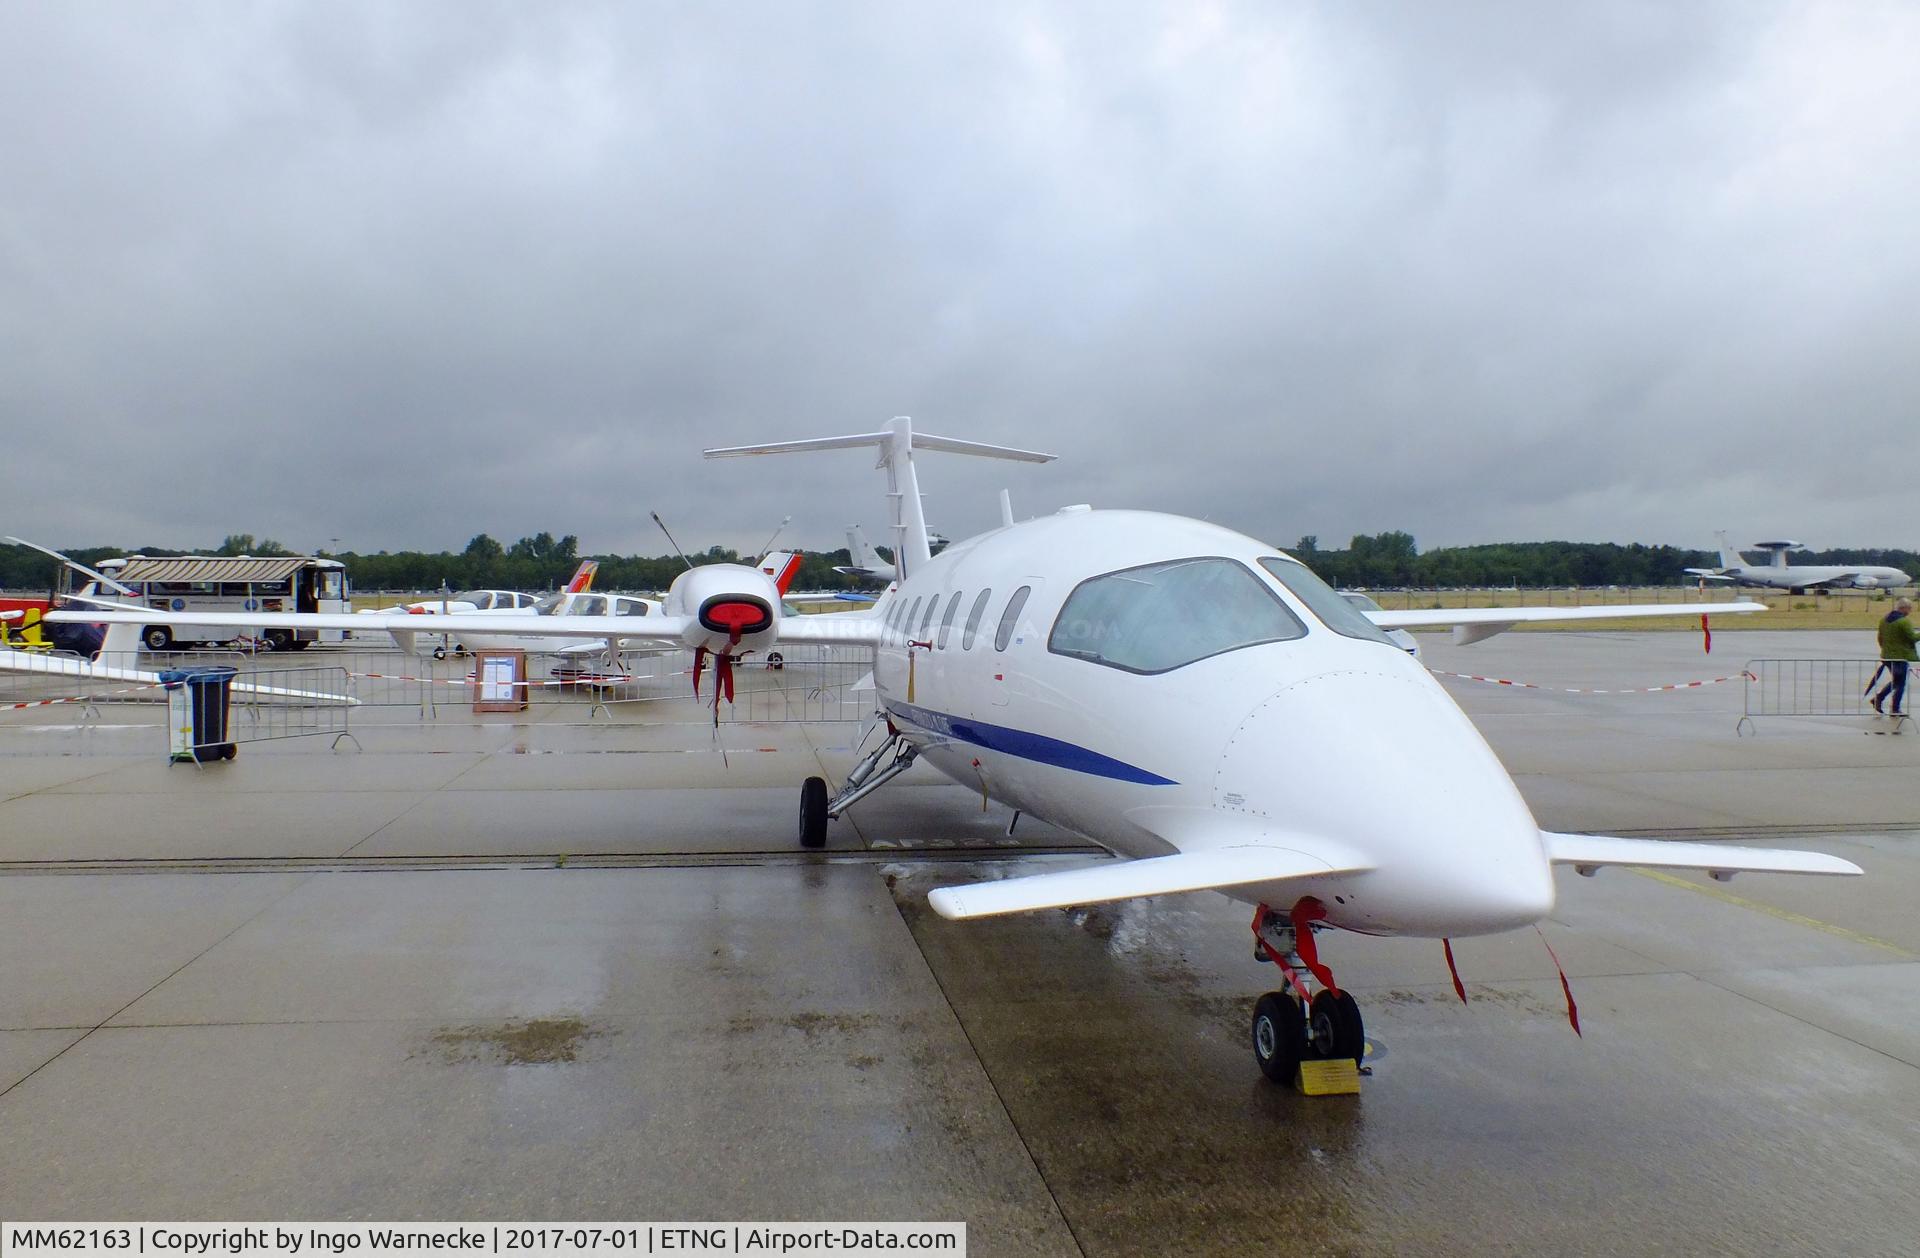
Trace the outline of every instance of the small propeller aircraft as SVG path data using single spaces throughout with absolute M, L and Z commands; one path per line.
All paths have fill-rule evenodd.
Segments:
M 1359 1008 L 1318 955 L 1316 928 L 1446 938 L 1511 930 L 1539 922 L 1555 905 L 1554 865 L 1590 874 L 1609 864 L 1704 869 L 1721 879 L 1744 870 L 1857 875 L 1857 865 L 1820 853 L 1542 832 L 1488 744 L 1435 678 L 1386 636 L 1387 629 L 1451 625 L 1473 640 L 1520 623 L 1756 612 L 1760 603 L 1362 612 L 1298 562 L 1263 542 L 1208 523 L 1159 513 L 1070 506 L 1051 516 L 1003 526 L 932 555 L 914 465 L 916 450 L 1045 463 L 1052 455 L 918 433 L 899 417 L 878 433 L 707 450 L 712 458 L 874 447 L 887 474 L 899 581 L 872 613 L 783 618 L 775 584 L 755 567 L 719 564 L 690 569 L 674 581 L 660 614 L 640 624 L 566 625 L 568 633 L 648 637 L 693 649 L 695 690 L 711 662 L 717 706 L 739 660 L 782 644 L 822 643 L 870 649 L 885 738 L 834 790 L 819 776 L 802 783 L 798 842 L 823 847 L 830 823 L 920 760 L 1005 806 L 1091 838 L 1127 860 L 933 891 L 929 902 L 944 918 L 957 919 L 1214 889 L 1252 905 L 1258 953 L 1280 966 L 1286 985 L 1256 1002 L 1252 1040 L 1261 1070 L 1285 1081 L 1305 1058 L 1360 1060 L 1365 1036 Z M 435 630 L 431 615 L 411 618 L 415 629 Z

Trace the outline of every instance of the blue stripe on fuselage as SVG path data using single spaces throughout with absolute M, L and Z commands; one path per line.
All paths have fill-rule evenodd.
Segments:
M 1096 776 L 1145 785 L 1178 785 L 1175 781 L 1072 743 L 1029 732 L 938 712 L 905 703 L 889 702 L 886 710 L 904 722 L 959 741 L 1017 757 Z

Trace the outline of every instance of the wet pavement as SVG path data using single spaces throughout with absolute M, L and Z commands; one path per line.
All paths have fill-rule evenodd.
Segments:
M 1073 837 L 981 807 L 978 794 L 917 772 L 859 806 L 820 855 L 791 847 L 796 781 L 850 764 L 856 724 L 701 726 L 689 705 L 663 703 L 596 721 L 557 705 L 503 718 L 356 716 L 359 754 L 304 739 L 249 747 L 231 765 L 167 768 L 148 709 L 0 724 L 0 1217 L 17 1218 L 964 1218 L 976 1254 L 1225 1253 L 1288 1246 L 1329 1254 L 1911 1252 L 1920 1218 L 1920 833 L 1913 801 L 1920 738 L 1865 737 L 1861 721 L 1778 721 L 1737 739 L 1737 685 L 1641 696 L 1582 696 L 1451 683 L 1550 828 L 1739 833 L 1840 853 L 1868 868 L 1866 879 L 1707 879 L 1619 870 L 1562 881 L 1561 905 L 1541 930 L 1455 944 L 1470 1003 L 1457 1002 L 1437 942 L 1323 936 L 1323 954 L 1367 1014 L 1374 1068 L 1359 1097 L 1305 1098 L 1265 1083 L 1246 1047 L 1251 1002 L 1275 977 L 1252 958 L 1244 908 L 1207 894 L 960 924 L 926 910 L 931 886 L 1100 858 Z M 1717 634 L 1711 658 L 1687 635 L 1509 635 L 1467 649 L 1424 636 L 1429 664 L 1569 687 L 1664 683 L 1732 671 L 1752 637 L 1769 653 L 1847 651 L 1827 634 Z M 1567 968 L 1584 1034 L 1575 1036 L 1543 937 Z

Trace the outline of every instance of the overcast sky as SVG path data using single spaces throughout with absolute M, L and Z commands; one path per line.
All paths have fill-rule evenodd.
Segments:
M 1280 544 L 1400 528 L 1433 545 L 1555 538 L 1712 544 L 1712 529 L 1836 545 L 1919 545 L 1920 6 L 1904 3 L 1309 4 L 283 3 L 0 3 L 0 530 L 55 544 L 210 544 L 241 530 L 307 549 L 458 549 L 473 534 L 577 533 L 584 551 L 659 553 L 653 509 L 690 545 L 755 546 L 789 513 L 788 542 L 832 549 L 853 521 L 882 537 L 882 481 L 860 453 L 703 463 L 701 446 L 867 431 L 902 413 L 926 431 L 1055 451 L 1042 468 L 923 455 L 930 520 L 955 538 L 993 525 L 1003 484 L 1023 516 L 1079 501 L 1198 514 Z

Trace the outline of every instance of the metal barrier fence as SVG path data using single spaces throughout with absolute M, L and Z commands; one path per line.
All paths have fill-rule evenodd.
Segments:
M 231 699 L 225 742 L 240 744 L 283 739 L 332 735 L 332 746 L 337 749 L 343 739 L 358 745 L 350 730 L 350 713 L 355 705 L 341 700 L 350 694 L 351 683 L 345 668 L 336 666 L 313 666 L 237 676 Z
M 461 655 L 436 660 L 425 654 L 322 648 L 299 653 L 218 651 L 111 653 L 90 661 L 76 656 L 41 655 L 43 672 L 0 671 L 0 712 L 59 703 L 77 704 L 90 717 L 102 703 L 164 703 L 164 693 L 152 675 L 169 668 L 225 664 L 237 669 L 232 702 L 263 720 L 270 709 L 315 707 L 339 712 L 350 698 L 362 709 L 411 709 L 424 721 L 470 715 L 474 697 L 473 660 Z M 614 663 L 593 655 L 529 652 L 527 659 L 527 699 L 530 707 L 573 706 L 585 720 L 644 711 L 639 705 L 655 705 L 662 721 L 701 721 L 693 700 L 691 652 L 628 652 Z M 872 714 L 871 655 L 863 649 L 809 644 L 783 648 L 778 666 L 753 658 L 734 667 L 734 703 L 721 705 L 720 720 L 762 723 L 860 721 Z M 710 701 L 716 672 L 710 662 L 702 679 L 702 697 Z M 341 732 L 329 725 L 304 732 Z
M 1872 706 L 1871 695 L 1887 683 L 1878 659 L 1759 659 L 1747 661 L 1743 712 L 1735 731 L 1743 735 L 1753 730 L 1755 718 L 1799 716 L 1844 717 L 1895 717 L 1895 733 L 1908 722 L 1907 713 L 1881 713 Z M 1920 680 L 1920 670 L 1916 670 L 1908 685 Z

